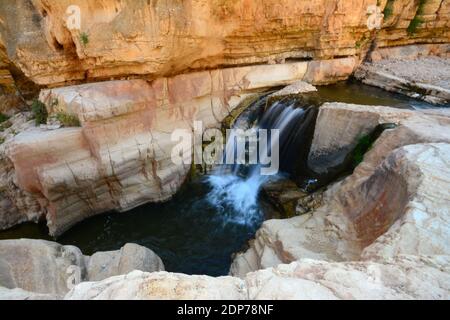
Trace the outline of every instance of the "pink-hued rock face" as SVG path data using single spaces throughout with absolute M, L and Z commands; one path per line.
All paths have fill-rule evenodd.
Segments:
M 203 121 L 203 128 L 220 128 L 223 120 L 238 104 L 249 96 L 273 86 L 284 86 L 304 78 L 307 70 L 307 62 L 235 68 L 187 74 L 148 82 L 144 80 L 127 80 L 103 82 L 41 91 L 40 99 L 46 104 L 50 114 L 63 113 L 72 115 L 80 120 L 81 127 L 56 129 L 49 131 L 31 128 L 7 141 L 5 149 L 5 160 L 11 168 L 9 181 L 39 203 L 41 213 L 45 214 L 51 234 L 58 235 L 74 224 L 92 215 L 113 210 L 126 211 L 148 202 L 166 201 L 174 195 L 185 180 L 191 165 L 177 165 L 171 161 L 172 148 L 180 142 L 170 139 L 174 130 L 181 129 L 191 131 L 195 121 Z M 19 196 L 12 189 L 5 198 L 11 200 L 3 215 L 10 218 L 0 221 L 0 228 L 10 227 L 14 221 L 27 221 L 27 206 L 21 206 L 19 210 L 12 200 Z
M 408 34 L 406 30 L 417 12 L 418 2 L 407 0 L 395 1 L 390 16 L 380 23 L 381 30 L 369 30 L 368 20 L 376 11 L 372 8 L 378 4 L 378 15 L 382 13 L 388 1 L 366 0 L 340 0 L 336 1 L 320 0 L 307 1 L 287 0 L 281 2 L 277 0 L 233 1 L 210 0 L 166 1 L 129 0 L 119 2 L 111 0 L 17 0 L 0 2 L 0 15 L 2 20 L 0 41 L 4 46 L 10 60 L 35 82 L 44 85 L 56 85 L 73 81 L 84 81 L 88 79 L 104 80 L 113 77 L 144 76 L 155 78 L 183 73 L 192 70 L 202 70 L 224 66 L 237 66 L 305 58 L 317 60 L 353 56 L 363 56 L 375 39 L 378 46 L 387 47 L 418 43 L 448 43 L 450 36 L 450 3 L 445 0 L 427 1 L 420 17 L 423 21 L 414 34 Z M 75 5 L 79 8 L 80 28 L 72 28 L 69 22 L 68 8 Z M 380 16 L 375 16 L 373 21 L 378 21 Z

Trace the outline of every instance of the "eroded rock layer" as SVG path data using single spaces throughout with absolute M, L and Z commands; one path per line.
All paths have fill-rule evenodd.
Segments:
M 450 36 L 450 2 L 446 0 L 434 0 L 424 2 L 405 0 L 394 1 L 386 0 L 323 0 L 307 1 L 289 0 L 225 1 L 213 0 L 165 1 L 129 0 L 123 1 L 99 0 L 9 0 L 0 2 L 0 39 L 10 60 L 35 82 L 44 85 L 57 85 L 65 82 L 147 75 L 154 78 L 183 73 L 189 70 L 260 63 L 274 63 L 291 59 L 310 59 L 319 60 L 350 56 L 362 56 L 374 46 L 387 47 L 418 43 L 448 43 Z M 412 21 L 421 21 L 412 31 L 410 27 Z
M 249 96 L 272 87 L 283 86 L 302 79 L 307 75 L 307 62 L 235 68 L 201 72 L 160 79 L 150 82 L 137 80 L 110 81 L 41 91 L 40 99 L 45 103 L 50 114 L 60 113 L 79 119 L 81 126 L 51 130 L 36 127 L 22 118 L 13 118 L 21 123 L 26 122 L 23 126 L 15 125 L 18 132 L 5 136 L 6 143 L 0 145 L 4 179 L 1 180 L 2 210 L 0 228 L 7 228 L 17 223 L 45 216 L 52 235 L 60 234 L 76 223 L 92 215 L 113 210 L 126 211 L 148 202 L 158 202 L 167 200 L 174 195 L 185 180 L 190 169 L 191 152 L 185 153 L 184 163 L 178 164 L 172 161 L 172 150 L 180 141 L 171 137 L 175 130 L 193 131 L 195 121 L 201 121 L 203 129 L 221 127 L 221 122 L 238 104 Z

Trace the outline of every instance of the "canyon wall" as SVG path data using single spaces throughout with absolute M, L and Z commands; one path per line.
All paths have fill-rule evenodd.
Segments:
M 363 57 L 371 49 L 420 43 L 448 44 L 450 37 L 450 0 L 427 0 L 423 6 L 419 0 L 284 0 L 189 0 L 185 1 L 129 0 L 122 1 L 104 0 L 5 0 L 0 3 L 0 48 L 12 62 L 37 84 L 53 86 L 71 82 L 95 81 L 116 78 L 143 76 L 153 79 L 196 70 L 307 59 L 320 60 L 351 56 Z M 79 28 L 73 28 L 68 21 L 74 16 L 66 10 L 72 5 L 79 6 Z M 412 22 L 421 21 L 412 32 L 410 26 Z M 381 26 L 380 30 L 369 30 L 368 25 Z M 381 15 L 384 9 L 386 16 L 383 21 Z
M 112 210 L 125 211 L 148 202 L 166 201 L 175 193 L 188 175 L 189 166 L 174 166 L 169 159 L 174 144 L 169 137 L 173 129 L 192 129 L 193 120 L 202 120 L 206 127 L 217 128 L 225 117 L 250 95 L 300 80 L 315 84 L 325 84 L 347 79 L 367 56 L 375 59 L 397 52 L 449 55 L 450 23 L 450 0 L 409 1 L 363 0 L 289 0 L 283 1 L 267 0 L 189 0 L 185 1 L 127 0 L 122 1 L 104 0 L 8 0 L 0 2 L 0 90 L 16 102 L 0 103 L 1 113 L 19 109 L 42 87 L 40 98 L 51 114 L 63 112 L 80 120 L 80 127 L 51 130 L 35 127 L 28 115 L 20 114 L 11 119 L 9 127 L 0 132 L 0 229 L 46 217 L 52 235 L 60 234 L 75 223 L 95 214 Z M 74 13 L 79 13 L 79 27 L 73 28 Z M 410 24 L 419 18 L 421 22 L 411 33 Z M 385 9 L 386 16 L 383 21 L 381 12 Z
M 45 216 L 51 235 L 59 235 L 76 223 L 92 215 L 113 210 L 126 211 L 145 203 L 166 201 L 176 193 L 189 174 L 192 149 L 183 154 L 185 162 L 179 165 L 172 161 L 172 151 L 179 142 L 179 137 L 172 138 L 172 133 L 178 129 L 185 130 L 185 135 L 192 133 L 195 121 L 202 121 L 203 128 L 220 129 L 223 119 L 244 100 L 273 86 L 283 86 L 304 78 L 307 74 L 308 63 L 303 62 L 298 63 L 245 67 L 193 73 L 148 82 L 141 79 L 103 82 L 45 90 L 41 91 L 40 100 L 45 103 L 50 114 L 61 112 L 79 119 L 80 127 L 58 128 L 49 130 L 49 126 L 35 127 L 33 120 L 27 121 L 21 114 L 11 119 L 12 126 L 0 135 L 5 141 L 0 147 L 0 209 L 0 229 L 7 228 L 24 221 L 34 221 Z

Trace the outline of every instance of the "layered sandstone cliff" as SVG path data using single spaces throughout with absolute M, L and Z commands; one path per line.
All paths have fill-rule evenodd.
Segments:
M 388 47 L 419 43 L 448 43 L 450 36 L 450 0 L 430 0 L 425 2 L 414 0 L 332 0 L 284 0 L 228 1 L 216 0 L 162 1 L 132 0 L 123 1 L 73 0 L 8 0 L 0 2 L 0 40 L 10 60 L 35 82 L 44 85 L 58 85 L 68 82 L 140 76 L 147 76 L 152 79 L 194 70 L 261 63 L 273 63 L 288 60 L 306 59 L 321 60 L 339 57 L 356 56 L 363 58 L 366 52 L 376 47 Z M 74 12 L 67 9 L 74 5 L 79 9 L 80 27 L 73 28 L 70 22 Z M 413 32 L 408 32 L 411 21 L 422 21 Z M 383 10 L 387 16 L 382 20 Z

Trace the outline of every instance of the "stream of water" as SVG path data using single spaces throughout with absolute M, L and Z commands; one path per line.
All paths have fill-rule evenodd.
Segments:
M 75 245 L 88 255 L 98 251 L 117 250 L 126 243 L 133 242 L 147 247 L 155 251 L 162 259 L 168 271 L 216 276 L 228 274 L 233 253 L 240 251 L 253 236 L 266 217 L 259 199 L 259 190 L 268 177 L 260 176 L 258 170 L 244 166 L 227 170 L 223 170 L 219 168 L 209 175 L 192 180 L 169 202 L 162 204 L 148 204 L 125 214 L 110 213 L 97 216 L 81 222 L 56 240 L 64 245 Z M 280 103 L 274 103 L 255 124 L 260 128 L 280 128 L 281 171 L 289 173 L 296 169 L 292 160 L 305 143 L 304 139 L 317 112 L 317 108 L 301 101 L 287 100 Z M 375 105 L 387 105 L 402 108 L 417 109 L 433 107 L 428 104 L 357 83 L 350 82 L 319 88 L 319 96 L 325 101 L 331 101 Z M 0 239 L 28 238 L 54 240 L 48 237 L 45 225 L 25 224 L 0 233 Z

